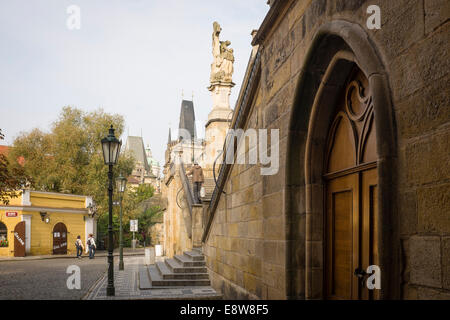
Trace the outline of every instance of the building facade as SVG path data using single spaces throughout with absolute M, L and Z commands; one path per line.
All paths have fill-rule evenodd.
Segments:
M 141 184 L 149 184 L 154 187 L 156 192 L 160 192 L 160 187 L 159 164 L 156 160 L 152 158 L 152 154 L 148 144 L 146 149 L 144 146 L 144 142 L 142 137 L 134 136 L 128 136 L 127 139 L 124 150 L 123 152 L 127 152 L 131 154 L 135 160 L 135 166 L 131 174 L 128 178 L 128 185 L 133 188 L 137 188 Z
M 182 178 L 185 178 L 184 182 L 189 183 L 185 175 L 187 168 L 197 161 L 200 165 L 204 164 L 205 141 L 197 137 L 195 118 L 195 111 L 193 101 L 183 99 L 181 103 L 179 123 L 176 139 L 172 139 L 171 131 L 169 128 L 169 135 L 165 154 L 164 177 L 162 184 L 162 196 L 168 204 L 163 218 L 164 224 L 164 252 L 167 257 L 171 257 L 193 247 L 193 243 L 191 230 L 192 224 L 190 220 L 192 205 L 190 208 L 187 200 L 184 187 L 189 187 L 188 184 L 183 184 Z
M 368 29 L 373 11 L 367 9 L 373 2 L 361 0 L 275 0 L 262 24 L 253 37 L 253 51 L 230 124 L 233 129 L 267 129 L 270 136 L 278 130 L 278 139 L 268 151 L 279 152 L 279 168 L 275 174 L 261 175 L 262 164 L 225 164 L 221 166 L 218 182 L 210 203 L 202 240 L 212 284 L 226 298 L 253 299 L 450 299 L 450 159 L 449 56 L 448 45 L 450 2 L 421 0 L 377 1 L 381 15 L 381 29 Z M 379 266 L 381 289 L 368 290 L 364 273 L 372 265 Z
M 53 254 L 76 254 L 75 242 L 78 234 L 85 244 L 89 233 L 96 235 L 96 216 L 88 210 L 92 202 L 92 198 L 88 196 L 24 190 L 19 197 L 11 199 L 9 204 L 0 206 L 0 256 L 48 255 Z

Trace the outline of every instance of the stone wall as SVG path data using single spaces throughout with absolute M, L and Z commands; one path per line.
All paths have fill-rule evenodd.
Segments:
M 159 222 L 154 224 L 149 228 L 149 233 L 151 241 L 150 245 L 155 246 L 153 245 L 157 245 L 164 244 L 164 224 L 163 222 Z
M 176 254 L 182 254 L 184 251 L 192 248 L 192 239 L 189 237 L 183 216 L 187 213 L 182 211 L 189 210 L 183 199 L 183 191 L 181 191 L 179 195 L 178 193 L 182 187 L 181 180 L 177 169 L 174 175 L 167 184 L 164 183 L 165 187 L 163 189 L 163 197 L 167 197 L 168 201 L 167 209 L 164 214 L 164 249 L 166 257 L 172 257 Z M 178 196 L 178 201 L 183 209 L 180 208 L 177 203 L 177 194 Z
M 303 127 L 308 128 L 309 112 L 294 109 L 302 107 L 295 97 L 309 92 L 298 92 L 309 50 L 313 47 L 319 29 L 329 22 L 343 20 L 359 26 L 365 33 L 369 43 L 381 60 L 387 80 L 381 84 L 388 88 L 392 110 L 387 110 L 392 120 L 393 137 L 386 141 L 381 140 L 379 148 L 391 148 L 396 152 L 388 162 L 389 169 L 396 172 L 391 189 L 383 191 L 394 195 L 392 203 L 388 203 L 393 213 L 392 224 L 384 227 L 389 235 L 389 248 L 394 254 L 391 273 L 400 275 L 384 297 L 393 298 L 450 298 L 450 259 L 448 251 L 450 244 L 450 141 L 450 116 L 448 84 L 450 64 L 448 44 L 450 5 L 448 1 L 426 0 L 376 1 L 381 9 L 382 25 L 380 30 L 368 30 L 366 26 L 368 1 L 361 0 L 311 1 L 285 1 L 262 41 L 261 76 L 258 92 L 253 97 L 251 110 L 245 128 L 280 128 L 280 169 L 276 175 L 261 177 L 258 165 L 234 165 L 225 187 L 226 195 L 222 194 L 204 245 L 204 251 L 214 287 L 224 293 L 225 298 L 252 298 L 273 299 L 321 297 L 320 288 L 310 288 L 310 283 L 321 283 L 322 269 L 313 267 L 322 265 L 321 238 L 306 251 L 306 187 L 304 174 L 305 145 L 300 143 L 295 147 L 299 150 L 297 159 L 290 158 L 289 140 L 306 140 L 307 130 L 292 132 L 292 123 L 304 121 Z M 292 162 L 298 163 L 298 169 L 292 169 Z M 375 118 L 383 116 L 376 111 Z M 288 186 L 288 181 L 296 181 Z M 320 189 L 311 192 L 321 193 Z M 305 261 L 308 254 L 311 260 Z

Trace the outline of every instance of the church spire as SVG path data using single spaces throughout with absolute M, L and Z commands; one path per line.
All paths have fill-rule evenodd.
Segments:
M 170 144 L 172 140 L 171 137 L 171 128 L 169 127 L 168 142 L 168 144 Z

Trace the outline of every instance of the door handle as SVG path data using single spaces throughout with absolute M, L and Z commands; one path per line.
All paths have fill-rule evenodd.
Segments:
M 359 267 L 354 270 L 354 275 L 360 279 L 362 280 L 367 274 L 367 272 Z

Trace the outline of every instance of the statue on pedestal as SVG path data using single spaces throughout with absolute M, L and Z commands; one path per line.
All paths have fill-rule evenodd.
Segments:
M 220 41 L 219 37 L 222 30 L 218 22 L 214 22 L 213 25 L 212 44 L 213 62 L 211 65 L 211 75 L 210 79 L 211 83 L 218 82 L 223 82 L 232 83 L 232 75 L 234 70 L 233 66 L 234 60 L 234 56 L 233 49 L 229 48 L 231 42 L 227 40 L 228 41 Z

